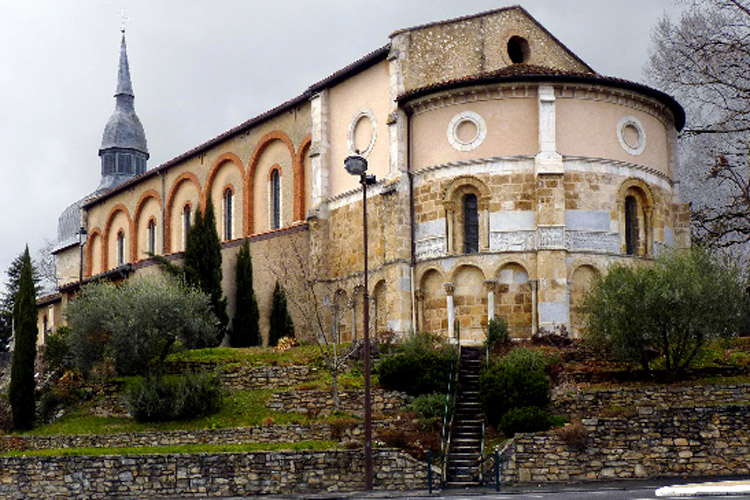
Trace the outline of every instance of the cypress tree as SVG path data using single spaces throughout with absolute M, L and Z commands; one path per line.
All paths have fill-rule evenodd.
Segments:
M 35 382 L 34 378 L 37 336 L 37 318 L 35 286 L 30 255 L 27 246 L 22 259 L 18 288 L 14 302 L 13 319 L 15 327 L 15 348 L 12 359 L 11 378 L 9 389 L 9 400 L 11 405 L 13 424 L 16 429 L 27 430 L 33 427 L 35 411 Z
M 259 310 L 253 287 L 253 271 L 249 243 L 245 241 L 239 251 L 236 264 L 236 274 L 235 313 L 232 323 L 232 328 L 230 337 L 232 347 L 246 347 L 260 344 L 259 325 Z
M 272 305 L 270 315 L 269 346 L 276 346 L 280 338 L 287 336 L 295 337 L 294 326 L 290 315 L 287 308 L 287 304 L 285 292 L 277 281 L 273 292 Z
M 223 296 L 222 285 L 222 263 L 221 246 L 216 228 L 213 204 L 209 198 L 204 215 L 201 211 L 200 207 L 196 210 L 195 219 L 187 233 L 184 263 L 184 270 L 187 283 L 198 288 L 210 296 L 213 311 L 220 322 L 220 330 L 218 339 L 220 343 L 225 333 L 228 322 L 226 310 L 226 300 Z

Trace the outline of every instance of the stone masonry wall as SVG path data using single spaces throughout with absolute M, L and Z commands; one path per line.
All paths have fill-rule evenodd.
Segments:
M 750 384 L 737 384 L 733 385 L 713 385 L 709 387 L 701 385 L 619 387 L 615 389 L 585 391 L 559 397 L 553 404 L 553 413 L 566 415 L 570 417 L 589 417 L 605 415 L 615 416 L 619 413 L 631 413 L 650 408 L 708 406 L 742 404 L 750 404 Z
M 298 385 L 308 381 L 316 375 L 317 369 L 305 365 L 285 366 L 252 366 L 240 363 L 234 364 L 224 363 L 220 365 L 214 362 L 172 362 L 167 365 L 171 373 L 181 373 L 186 370 L 201 371 L 218 371 L 223 385 L 233 390 L 240 390 L 274 388 Z M 217 369 L 221 366 L 221 370 Z
M 364 424 L 356 421 L 345 421 L 339 424 L 326 423 L 277 425 L 209 430 L 152 431 L 125 433 L 39 436 L 35 435 L 18 436 L 14 435 L 0 435 L 0 452 L 51 449 L 88 448 L 114 448 L 137 447 L 173 446 L 203 444 L 214 445 L 238 444 L 254 442 L 259 443 L 292 443 L 304 441 L 324 441 L 328 440 L 348 442 L 359 440 L 364 432 Z M 375 428 L 389 427 L 392 423 L 387 420 L 380 420 L 374 423 Z
M 292 390 L 273 394 L 266 406 L 271 410 L 283 412 L 295 412 L 307 414 L 313 416 L 323 416 L 330 415 L 333 411 L 333 403 L 330 391 L 307 390 L 303 391 Z M 374 415 L 389 414 L 394 414 L 404 409 L 411 402 L 411 397 L 402 393 L 373 389 L 371 394 L 372 400 L 372 410 Z M 362 392 L 342 391 L 339 394 L 341 411 L 363 417 L 363 412 L 364 397 Z
M 0 480 L 0 497 L 10 500 L 33 499 L 109 499 L 174 497 L 191 498 L 246 496 L 265 494 L 294 494 L 330 491 L 354 491 L 364 489 L 364 463 L 362 451 L 341 451 L 319 452 L 281 452 L 124 456 L 76 457 L 0 457 L 0 468 L 4 472 Z M 428 466 L 399 451 L 382 449 L 374 451 L 374 485 L 376 489 L 424 489 L 426 484 Z
M 560 430 L 543 433 L 518 435 L 502 454 L 502 480 L 514 482 L 553 482 L 578 480 L 603 480 L 653 477 L 745 475 L 750 474 L 750 405 L 693 408 L 671 408 L 660 410 L 642 407 L 637 416 L 624 418 L 594 418 L 581 420 L 586 440 L 579 449 L 565 441 Z

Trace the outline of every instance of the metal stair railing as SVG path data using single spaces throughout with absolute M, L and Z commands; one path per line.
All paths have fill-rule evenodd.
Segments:
M 460 332 L 457 336 L 457 348 L 451 361 L 451 367 L 447 384 L 446 399 L 444 409 L 443 424 L 441 440 L 441 451 L 440 455 L 443 459 L 441 470 L 441 484 L 445 482 L 447 471 L 447 458 L 450 445 L 455 412 L 451 412 L 451 399 L 455 401 L 458 385 L 458 374 L 460 373 L 461 359 Z

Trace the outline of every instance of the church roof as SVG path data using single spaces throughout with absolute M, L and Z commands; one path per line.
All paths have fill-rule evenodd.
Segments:
M 148 154 L 148 148 L 144 129 L 134 109 L 134 93 L 132 87 L 127 54 L 125 36 L 123 31 L 121 42 L 117 84 L 115 96 L 116 100 L 116 106 L 105 127 L 100 148 L 100 152 L 111 148 L 128 149 L 139 151 Z

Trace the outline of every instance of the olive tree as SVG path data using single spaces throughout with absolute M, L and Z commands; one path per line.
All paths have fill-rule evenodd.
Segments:
M 732 337 L 741 333 L 747 324 L 747 297 L 738 273 L 722 265 L 711 255 L 701 248 L 681 253 L 665 252 L 651 265 L 630 266 L 623 264 L 613 265 L 606 276 L 597 280 L 585 299 L 584 310 L 587 314 L 587 340 L 597 346 L 608 350 L 617 358 L 638 363 L 648 372 L 650 360 L 661 357 L 668 373 L 676 374 L 686 369 L 710 340 Z
M 178 341 L 188 348 L 200 348 L 214 345 L 220 323 L 212 311 L 210 299 L 206 294 L 177 280 L 156 278 L 134 278 L 118 286 L 108 282 L 102 282 L 85 287 L 81 296 L 70 303 L 65 311 L 71 329 L 69 337 L 70 347 L 74 363 L 82 372 L 88 372 L 94 364 L 110 355 L 119 374 L 139 374 L 158 371 L 173 345 Z

